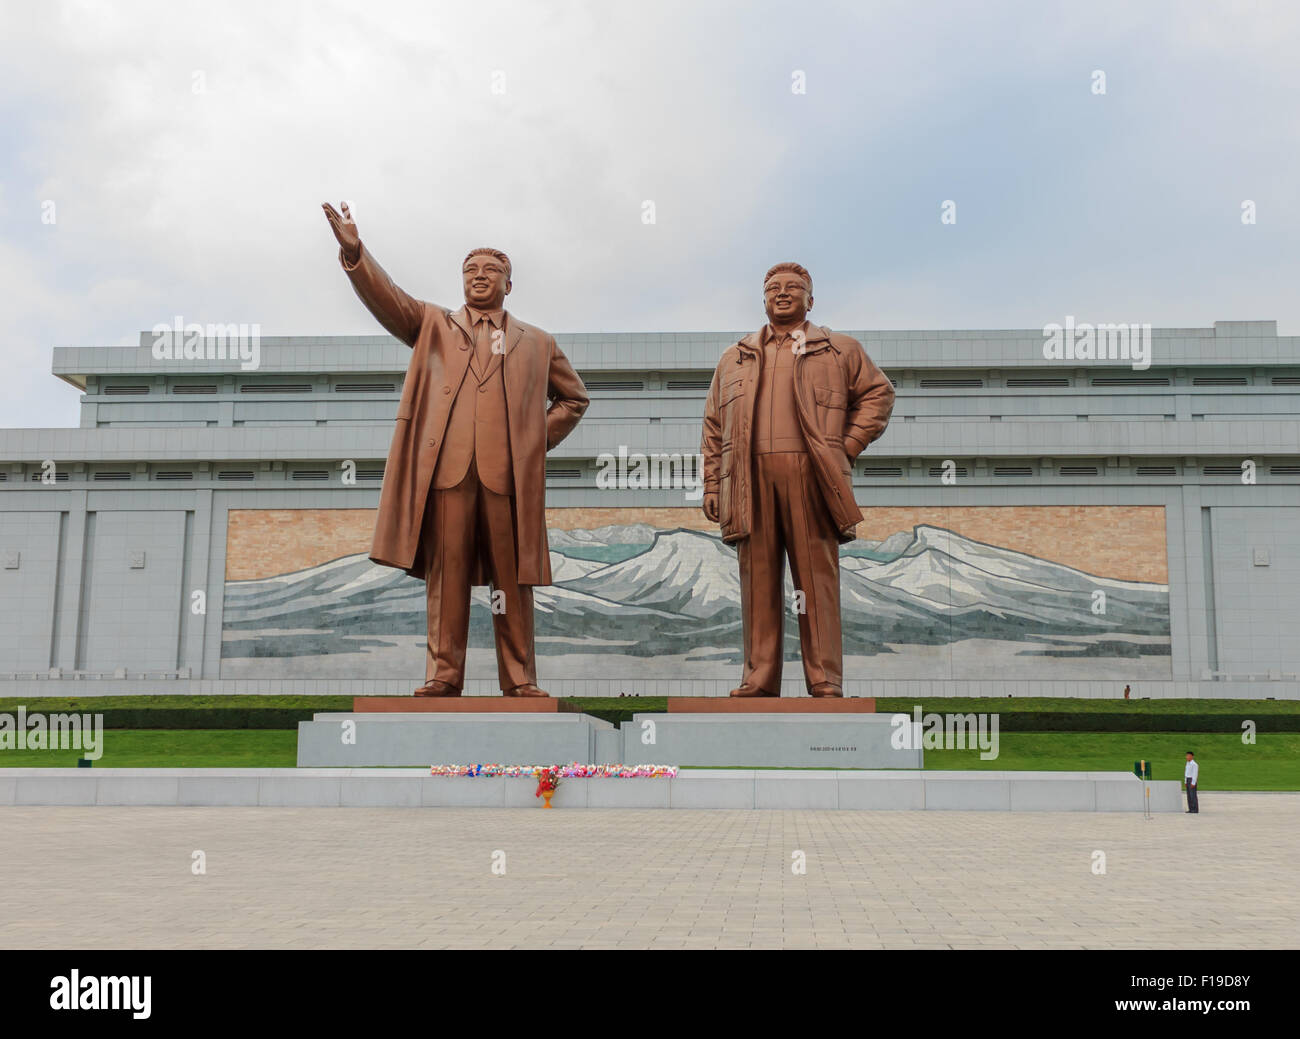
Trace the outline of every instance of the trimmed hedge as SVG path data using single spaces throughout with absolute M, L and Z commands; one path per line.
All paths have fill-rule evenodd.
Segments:
M 991 699 L 980 704 L 978 710 L 998 715 L 1000 732 L 1195 733 L 1241 733 L 1243 720 L 1255 721 L 1257 733 L 1300 733 L 1300 714 L 1256 711 L 1249 705 L 1233 713 L 1200 711 L 1195 713 L 1106 711 L 997 710 L 1002 701 Z M 309 706 L 280 708 L 248 706 L 214 707 L 110 707 L 97 709 L 93 702 L 84 700 L 75 707 L 39 707 L 28 704 L 28 713 L 74 713 L 103 714 L 105 728 L 144 730 L 208 729 L 295 730 L 300 721 L 307 721 L 320 711 L 350 710 L 350 700 L 346 707 L 324 702 Z M 601 698 L 561 699 L 557 707 L 563 712 L 585 713 L 617 725 L 640 713 L 665 713 L 666 703 L 663 697 Z M 971 714 L 976 708 L 955 708 L 933 700 L 923 706 L 923 713 Z M 879 714 L 912 713 L 911 707 L 895 712 L 878 707 Z M 5 705 L 0 711 L 16 709 Z
M 999 711 L 1014 714 L 1026 713 L 1117 714 L 1140 716 L 1173 714 L 1194 715 L 1222 715 L 1257 718 L 1263 715 L 1300 714 L 1300 700 L 1284 699 L 1173 698 L 1124 700 L 1120 698 L 1027 697 L 876 697 L 876 711 L 880 713 L 911 712 L 918 704 L 923 710 L 940 712 Z
M 996 711 L 1000 732 L 1043 732 L 1154 733 L 1196 732 L 1203 733 L 1241 733 L 1243 721 L 1252 720 L 1258 733 L 1300 733 L 1300 715 L 1288 714 L 1193 714 L 1160 714 L 1038 712 Z M 925 713 L 948 714 L 968 714 L 962 711 L 944 712 L 933 707 Z M 912 711 L 882 713 L 906 713 L 911 718 Z
M 1192 733 L 1242 733 L 1242 722 L 1249 719 L 1255 722 L 1257 733 L 1300 733 L 1300 715 L 1288 714 L 1180 714 L 1080 713 L 1036 711 L 1032 712 L 995 711 L 985 707 L 986 713 L 997 713 L 1000 732 Z M 640 704 L 630 698 L 613 700 L 610 706 L 570 706 L 561 702 L 560 710 L 587 714 L 617 725 L 632 721 L 635 714 L 662 713 L 665 707 Z M 967 714 L 971 711 L 945 711 L 932 704 L 925 713 L 950 714 Z M 906 713 L 910 718 L 912 711 L 902 712 L 877 712 L 881 714 Z
M 316 712 L 311 710 L 254 708 L 190 708 L 130 709 L 112 708 L 96 711 L 92 705 L 75 711 L 41 710 L 41 714 L 102 714 L 105 729 L 154 730 L 194 730 L 207 729 L 240 730 L 297 729 L 299 721 L 310 720 Z M 30 709 L 29 714 L 38 712 Z

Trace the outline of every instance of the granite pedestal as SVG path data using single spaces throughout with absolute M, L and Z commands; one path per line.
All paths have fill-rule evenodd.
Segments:
M 518 713 L 535 714 L 558 713 L 559 699 L 547 697 L 462 696 L 458 697 L 371 696 L 353 697 L 353 710 L 357 713 L 460 713 L 511 714 Z
M 494 763 L 511 765 L 589 763 L 597 758 L 597 733 L 615 734 L 612 724 L 583 714 L 498 711 L 488 713 L 440 712 L 317 713 L 311 721 L 299 722 L 297 765 L 303 767 L 430 766 L 436 764 Z
M 894 729 L 889 716 L 858 712 L 776 713 L 701 713 L 637 714 L 617 730 L 609 723 L 584 714 L 493 710 L 479 713 L 457 708 L 448 710 L 425 709 L 404 714 L 387 710 L 315 714 L 312 720 L 299 723 L 297 764 L 301 767 L 364 767 L 486 763 L 509 764 L 562 764 L 572 762 L 607 764 L 660 764 L 714 767 L 807 767 L 878 769 L 923 767 L 921 749 L 899 750 L 890 745 Z
M 609 723 L 584 714 L 555 712 L 555 700 L 522 701 L 485 698 L 484 710 L 471 712 L 472 698 L 439 700 L 411 698 L 357 700 L 354 712 L 317 713 L 310 722 L 299 722 L 298 762 L 299 767 L 359 767 L 486 763 L 509 764 L 649 764 L 715 767 L 914 769 L 924 767 L 919 738 L 910 742 L 915 749 L 894 749 L 892 716 L 873 714 L 871 701 L 801 699 L 763 703 L 743 700 L 700 708 L 689 699 L 671 702 L 669 713 L 637 714 L 617 730 Z M 399 712 L 403 699 L 413 709 Z
M 924 767 L 919 738 L 909 741 L 914 749 L 896 749 L 891 742 L 895 729 L 890 716 L 856 712 L 818 713 L 755 713 L 751 710 L 740 713 L 694 713 L 638 714 L 622 725 L 621 763 L 660 763 L 681 766 L 782 768 L 913 769 Z

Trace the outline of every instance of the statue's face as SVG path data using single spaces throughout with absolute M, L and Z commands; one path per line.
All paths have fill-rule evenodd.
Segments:
M 480 309 L 493 310 L 501 308 L 511 289 L 511 284 L 504 264 L 494 256 L 486 254 L 473 254 L 466 261 L 463 268 L 464 297 L 467 303 Z
M 783 271 L 773 275 L 764 285 L 764 304 L 769 321 L 784 325 L 795 325 L 803 321 L 813 304 L 813 298 L 805 281 L 799 274 L 791 271 Z

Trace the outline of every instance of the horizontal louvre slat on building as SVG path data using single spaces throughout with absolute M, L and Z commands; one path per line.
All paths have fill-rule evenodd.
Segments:
M 290 393 L 303 394 L 312 392 L 310 384 L 266 383 L 245 383 L 240 385 L 239 392 L 245 394 L 285 394 Z

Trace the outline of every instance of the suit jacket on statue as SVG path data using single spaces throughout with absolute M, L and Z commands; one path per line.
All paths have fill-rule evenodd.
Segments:
M 471 350 L 468 371 L 464 378 L 461 391 L 453 395 L 453 403 L 433 476 L 433 486 L 439 490 L 454 487 L 466 476 L 472 459 L 482 484 L 498 494 L 509 495 L 514 493 L 508 417 L 501 354 L 493 353 L 485 371 L 480 371 L 475 352 Z
M 895 394 L 892 384 L 874 364 L 855 338 L 809 323 L 806 327 L 806 351 L 795 358 L 794 389 L 800 429 L 823 499 L 843 542 L 853 540 L 862 517 L 851 486 L 851 461 L 884 432 L 892 411 Z M 735 542 L 749 535 L 752 521 L 753 479 L 752 438 L 755 399 L 763 356 L 760 330 L 725 350 L 716 368 L 707 400 L 701 449 L 704 465 L 704 492 L 719 494 L 719 521 L 724 541 Z
M 385 471 L 370 560 L 399 569 L 415 577 L 425 578 L 420 535 L 432 480 L 448 431 L 449 419 L 460 394 L 481 392 L 479 378 L 470 371 L 474 335 L 465 308 L 454 311 L 415 299 L 395 285 L 362 244 L 359 262 L 350 266 L 340 250 L 340 260 L 359 297 L 381 324 L 412 350 Z M 541 330 L 507 315 L 500 371 L 516 510 L 516 540 L 519 584 L 551 584 L 545 516 L 545 455 L 576 427 L 589 402 L 584 385 L 552 337 Z M 486 584 L 488 579 L 476 562 L 474 584 Z M 463 445 L 463 430 L 457 430 L 457 446 Z

